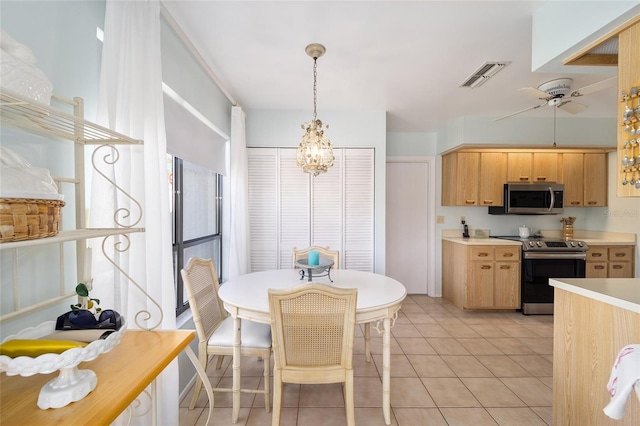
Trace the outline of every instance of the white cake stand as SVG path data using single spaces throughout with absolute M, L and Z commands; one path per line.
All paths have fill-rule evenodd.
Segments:
M 95 389 L 97 382 L 96 374 L 90 370 L 77 368 L 80 363 L 93 360 L 103 353 L 110 351 L 120 340 L 126 329 L 125 317 L 122 317 L 122 327 L 117 331 L 110 334 L 106 339 L 93 341 L 85 347 L 69 349 L 60 354 L 49 353 L 34 357 L 21 356 L 13 358 L 0 354 L 0 372 L 4 372 L 9 376 L 18 375 L 26 377 L 36 374 L 49 374 L 59 370 L 59 376 L 46 383 L 40 391 L 37 404 L 40 409 L 59 408 L 82 399 Z M 25 329 L 14 335 L 7 337 L 3 342 L 15 339 L 36 339 L 55 332 L 56 321 L 48 321 L 37 326 Z

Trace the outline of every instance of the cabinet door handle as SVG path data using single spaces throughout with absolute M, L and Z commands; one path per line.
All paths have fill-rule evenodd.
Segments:
M 595 264 L 594 269 L 599 270 L 605 269 L 606 268 L 602 265 L 596 265 Z
M 612 268 L 615 269 L 623 269 L 623 266 L 621 265 L 612 265 Z
M 484 200 L 484 204 L 493 204 L 493 200 Z
M 482 269 L 486 270 L 487 269 L 491 269 L 491 266 L 489 265 L 482 265 L 481 268 Z
M 580 203 L 580 201 L 571 201 L 570 204 L 573 205 L 579 205 Z
M 537 180 L 542 181 L 546 181 L 546 176 L 539 176 L 538 175 Z
M 602 257 L 602 253 L 592 253 L 591 256 L 594 257 Z
M 475 204 L 476 201 L 474 200 L 466 200 L 465 203 L 468 204 Z
M 615 257 L 624 257 L 627 255 L 624 253 L 615 253 Z
M 476 255 L 479 257 L 487 257 L 489 254 L 485 252 L 481 252 Z
M 522 176 L 518 179 L 522 181 L 528 181 L 529 179 L 529 177 L 527 176 Z
M 597 201 L 588 201 L 587 204 L 592 205 L 596 205 L 597 203 Z
M 504 269 L 509 269 L 512 267 L 508 265 L 501 265 L 500 269 L 506 270 Z

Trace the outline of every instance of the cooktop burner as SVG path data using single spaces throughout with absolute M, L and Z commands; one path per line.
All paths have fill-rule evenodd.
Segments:
M 537 237 L 521 238 L 518 236 L 492 236 L 492 238 L 504 239 L 522 242 L 523 251 L 530 252 L 534 251 L 539 252 L 585 252 L 588 250 L 588 246 L 584 241 L 576 240 L 567 240 L 548 238 Z

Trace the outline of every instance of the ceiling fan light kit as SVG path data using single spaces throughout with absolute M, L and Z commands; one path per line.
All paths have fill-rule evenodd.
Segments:
M 317 59 L 323 55 L 327 51 L 323 45 L 317 43 L 313 43 L 308 45 L 305 49 L 306 54 L 314 59 L 313 74 L 314 78 L 313 89 L 314 102 L 313 113 L 313 119 L 309 122 L 303 123 L 301 127 L 305 132 L 297 150 L 296 161 L 297 166 L 302 168 L 304 172 L 317 176 L 321 173 L 326 172 L 328 168 L 332 166 L 334 162 L 334 157 L 331 142 L 325 132 L 329 126 L 317 118 Z

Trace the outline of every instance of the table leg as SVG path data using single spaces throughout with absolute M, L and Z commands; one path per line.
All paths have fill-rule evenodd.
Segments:
M 382 404 L 385 423 L 387 425 L 391 425 L 390 414 L 390 349 L 391 345 L 390 343 L 391 339 L 390 337 L 391 333 L 390 318 L 386 317 L 383 321 L 384 330 L 383 337 L 383 366 L 382 389 Z
M 234 317 L 234 329 L 233 352 L 233 359 L 232 368 L 233 380 L 232 391 L 233 395 L 232 404 L 232 423 L 237 423 L 240 409 L 240 394 L 241 372 L 241 319 L 237 317 Z
M 205 388 L 207 395 L 209 399 L 209 410 L 206 425 L 208 425 L 212 418 L 214 403 L 214 398 L 212 386 L 206 373 L 199 360 L 189 345 L 187 345 L 184 350 L 187 355 L 191 361 L 195 368 L 197 373 L 201 379 Z

